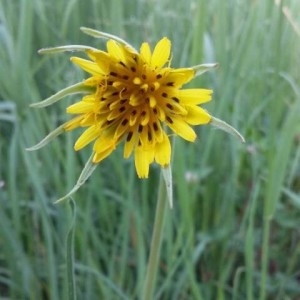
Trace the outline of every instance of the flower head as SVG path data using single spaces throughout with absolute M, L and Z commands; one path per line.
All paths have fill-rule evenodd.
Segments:
M 166 186 L 169 200 L 172 207 L 172 176 L 170 164 L 171 156 L 171 146 L 168 133 L 172 133 L 192 142 L 196 139 L 196 134 L 191 125 L 210 124 L 235 136 L 244 142 L 243 136 L 234 128 L 225 122 L 212 116 L 199 105 L 211 100 L 212 91 L 208 89 L 182 89 L 182 86 L 196 77 L 217 66 L 217 64 L 205 64 L 192 67 L 175 69 L 171 67 L 170 57 L 171 51 L 171 42 L 166 38 L 161 38 L 152 52 L 148 43 L 143 43 L 138 51 L 119 37 L 89 28 L 81 27 L 82 31 L 97 38 L 107 38 L 107 51 L 102 51 L 89 46 L 79 45 L 69 45 L 42 49 L 38 52 L 43 54 L 70 51 L 83 51 L 89 56 L 88 60 L 77 57 L 71 57 L 72 62 L 76 64 L 91 75 L 86 80 L 63 89 L 43 101 L 31 104 L 32 107 L 41 108 L 52 104 L 71 94 L 85 94 L 81 100 L 67 108 L 67 113 L 74 115 L 74 117 L 51 132 L 37 144 L 26 149 L 30 151 L 40 149 L 53 139 L 64 132 L 81 127 L 85 129 L 74 145 L 75 150 L 79 150 L 93 142 L 93 152 L 84 167 L 75 185 L 69 193 L 56 201 L 56 203 L 65 200 L 77 191 L 91 175 L 99 163 L 113 152 L 120 143 L 124 144 L 124 157 L 128 158 L 134 152 L 136 170 L 139 177 L 144 178 L 148 177 L 150 163 L 155 162 L 162 166 L 162 173 Z
M 72 57 L 71 61 L 92 75 L 84 81 L 85 85 L 92 88 L 91 93 L 85 96 L 78 102 L 68 107 L 67 113 L 77 115 L 65 124 L 65 130 L 72 130 L 78 127 L 86 128 L 75 144 L 75 150 L 79 150 L 93 141 L 93 162 L 98 163 L 111 154 L 118 144 L 124 142 L 124 157 L 128 158 L 134 152 L 136 170 L 139 177 L 143 178 L 148 177 L 149 165 L 154 161 L 163 167 L 170 165 L 171 147 L 166 127 L 170 128 L 173 132 L 188 141 L 195 141 L 196 135 L 190 125 L 206 124 L 211 120 L 211 116 L 202 108 L 197 105 L 210 101 L 212 91 L 205 89 L 181 89 L 183 85 L 190 81 L 195 75 L 196 71 L 192 68 L 186 68 L 174 69 L 170 67 L 170 60 L 171 43 L 167 38 L 163 38 L 157 44 L 152 53 L 148 43 L 142 43 L 139 53 L 128 45 L 111 39 L 107 41 L 107 52 L 93 49 L 86 50 L 90 59 L 86 60 L 78 57 Z

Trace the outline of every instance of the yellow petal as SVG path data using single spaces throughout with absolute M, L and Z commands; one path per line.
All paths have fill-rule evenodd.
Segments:
M 81 122 L 83 118 L 83 116 L 78 116 L 66 122 L 64 128 L 67 131 L 69 131 L 81 126 Z
M 153 137 L 153 140 L 159 143 L 161 143 L 163 141 L 164 135 L 163 137 L 164 132 L 161 126 L 160 122 L 157 121 L 155 122 L 151 125 L 151 133 Z
M 186 106 L 186 110 L 188 111 L 187 117 L 186 115 L 185 118 L 186 122 L 192 125 L 197 125 L 210 123 L 211 117 L 207 111 L 200 107 L 196 106 Z
M 185 140 L 193 142 L 196 138 L 196 134 L 195 132 L 182 118 L 173 116 L 172 118 L 168 117 L 166 118 L 167 124 L 175 133 L 185 139 Z
M 101 75 L 94 75 L 94 76 L 87 78 L 84 82 L 85 85 L 94 87 L 100 85 L 98 84 L 102 82 L 102 81 L 106 79 L 105 76 Z
M 139 135 L 136 129 L 130 129 L 132 130 L 128 130 L 128 134 L 126 140 L 124 148 L 124 155 L 123 153 L 124 158 L 128 158 L 131 154 L 133 150 L 136 146 L 138 142 L 139 136 Z
M 95 142 L 93 146 L 93 151 L 96 153 L 101 153 L 105 151 L 109 148 L 111 148 L 115 149 L 116 147 L 116 141 L 117 140 L 113 139 L 112 133 L 113 134 L 112 130 L 108 130 L 105 130 L 101 135 Z
M 107 43 L 107 49 L 109 54 L 115 61 L 120 62 L 120 61 L 123 62 L 126 60 L 122 46 L 115 41 L 113 40 L 109 40 Z
M 144 126 L 143 125 L 142 130 L 140 126 L 139 127 L 138 131 L 139 133 L 139 138 L 140 142 L 142 145 L 144 149 L 149 148 L 153 148 L 154 144 L 154 142 L 152 134 L 151 127 L 149 126 Z
M 163 167 L 164 167 L 170 164 L 171 154 L 171 145 L 168 137 L 166 133 L 164 131 L 163 135 L 163 139 L 161 143 L 157 143 L 155 146 L 155 161 Z
M 163 38 L 156 45 L 152 55 L 151 62 L 151 67 L 156 68 L 160 68 L 164 66 L 167 62 L 169 58 L 171 49 L 171 43 L 169 39 L 165 38 Z
M 126 131 L 127 133 L 129 126 L 129 121 L 125 116 L 121 121 L 120 119 L 119 125 L 118 125 L 116 130 L 115 131 L 114 135 L 114 139 L 117 139 L 116 140 L 122 137 L 122 135 L 123 137 Z
M 143 43 L 140 48 L 140 54 L 142 59 L 148 64 L 152 63 L 151 62 L 151 51 L 150 47 L 148 43 Z
M 148 124 L 150 119 L 150 115 L 149 110 L 145 110 L 145 112 L 144 110 L 142 115 L 141 113 L 140 121 L 139 121 L 142 126 L 144 126 Z
M 96 117 L 94 113 L 92 112 L 90 113 L 89 113 L 82 115 L 83 117 L 80 124 L 83 127 L 90 126 L 95 124 L 95 121 Z M 99 120 L 98 125 L 100 129 L 101 125 L 101 124 Z
M 106 118 L 107 118 L 107 120 L 111 121 L 116 119 L 118 118 L 123 114 L 125 113 L 123 112 L 118 111 L 120 110 L 115 109 L 111 111 Z
M 103 74 L 107 74 L 109 70 L 109 65 L 111 60 L 109 56 L 106 52 L 100 51 L 98 51 L 88 50 L 87 53 L 92 60 L 94 60 L 102 71 Z
M 92 112 L 95 105 L 93 102 L 81 101 L 72 105 L 71 105 L 66 109 L 67 113 L 74 114 L 80 114 L 85 113 Z
M 93 157 L 93 163 L 98 163 L 100 162 L 111 154 L 114 150 L 115 149 L 111 147 L 106 149 L 100 153 L 95 153 Z
M 177 69 L 171 70 L 167 76 L 166 75 L 165 82 L 166 84 L 171 83 L 173 83 L 173 86 L 177 87 L 181 87 L 184 84 L 188 82 L 192 79 L 193 79 L 195 75 L 195 71 L 193 69 L 189 68 L 180 68 L 182 69 Z
M 172 114 L 183 115 L 187 115 L 187 110 L 185 108 L 185 104 L 184 106 L 179 103 L 178 103 L 173 99 L 172 98 L 165 101 L 166 111 L 172 112 L 170 113 Z
M 141 146 L 137 146 L 135 152 L 135 165 L 137 173 L 139 178 L 148 178 L 149 170 L 149 165 L 153 162 L 154 156 L 154 152 L 153 148 L 147 149 Z
M 70 60 L 74 63 L 81 67 L 84 70 L 89 73 L 96 75 L 103 75 L 103 73 L 102 71 L 96 63 L 91 61 L 87 60 L 77 57 L 71 57 Z
M 151 108 L 155 107 L 157 103 L 156 97 L 152 96 L 154 95 L 149 95 L 149 103 Z
M 85 95 L 82 99 L 82 101 L 87 102 L 94 102 L 92 103 L 98 102 L 98 97 L 95 96 L 95 94 L 87 94 L 89 95 Z
M 140 115 L 139 113 L 134 113 L 136 114 L 131 113 L 129 117 L 129 124 L 130 126 L 134 126 L 136 124 L 137 120 Z
M 201 104 L 210 101 L 211 99 L 212 90 L 204 89 L 184 89 L 179 91 L 178 96 L 181 102 L 185 103 L 186 104 Z
M 143 100 L 143 98 L 142 98 L 140 93 L 138 89 L 137 91 L 135 91 L 130 95 L 129 104 L 132 106 L 136 106 L 140 105 Z
M 74 149 L 77 151 L 81 149 L 94 140 L 98 135 L 99 137 L 99 127 L 95 125 L 92 126 L 85 130 L 77 140 L 74 146 Z
M 159 106 L 156 106 L 157 114 L 158 119 L 163 122 L 164 120 L 165 122 L 166 115 L 165 110 Z

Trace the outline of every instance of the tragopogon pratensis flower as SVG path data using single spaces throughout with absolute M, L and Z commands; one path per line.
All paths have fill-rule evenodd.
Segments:
M 67 107 L 67 113 L 73 115 L 71 119 L 54 130 L 36 145 L 27 150 L 37 150 L 62 133 L 81 127 L 85 129 L 77 140 L 74 147 L 76 151 L 81 149 L 93 142 L 93 151 L 74 187 L 68 194 L 56 201 L 59 202 L 66 199 L 81 187 L 93 172 L 98 164 L 115 150 L 120 143 L 124 146 L 124 157 L 129 158 L 133 153 L 137 175 L 141 178 L 147 178 L 149 174 L 149 166 L 154 162 L 161 166 L 163 175 L 167 188 L 169 201 L 172 207 L 172 176 L 170 164 L 171 156 L 171 150 L 170 135 L 177 135 L 190 142 L 195 142 L 196 134 L 192 126 L 205 124 L 209 123 L 234 135 L 244 142 L 244 138 L 235 129 L 223 121 L 211 116 L 201 105 L 211 100 L 212 90 L 196 88 L 183 89 L 183 86 L 197 76 L 217 66 L 217 64 L 205 64 L 187 68 L 171 68 L 171 41 L 165 37 L 158 41 L 152 52 L 149 43 L 143 43 L 138 51 L 132 46 L 120 38 L 113 35 L 88 28 L 82 27 L 81 31 L 98 38 L 104 38 L 108 40 L 106 45 L 107 51 L 103 51 L 89 46 L 73 45 L 42 49 L 38 52 L 45 54 L 68 51 L 84 51 L 89 59 L 74 57 L 70 60 L 91 75 L 87 79 L 62 90 L 45 100 L 31 105 L 38 108 L 53 104 L 68 95 L 80 93 L 84 95 L 78 102 Z
M 188 141 L 193 142 L 196 138 L 196 134 L 191 125 L 208 124 L 212 118 L 208 112 L 199 105 L 211 100 L 212 91 L 208 89 L 182 89 L 183 85 L 189 82 L 204 69 L 203 65 L 189 68 L 172 68 L 170 59 L 171 53 L 171 41 L 165 37 L 158 41 L 152 52 L 148 43 L 143 43 L 138 51 L 124 41 L 116 37 L 106 34 L 107 42 L 107 51 L 81 46 L 69 46 L 46 49 L 46 51 L 84 50 L 89 59 L 71 57 L 71 61 L 91 75 L 82 82 L 66 89 L 56 95 L 57 99 L 47 102 L 43 106 L 49 105 L 68 94 L 79 92 L 86 93 L 80 101 L 67 107 L 67 113 L 75 116 L 59 128 L 69 131 L 83 126 L 84 130 L 77 140 L 74 147 L 76 151 L 81 149 L 93 142 L 93 163 L 98 164 L 113 152 L 119 144 L 124 144 L 124 157 L 127 158 L 134 154 L 135 165 L 137 173 L 140 178 L 147 178 L 149 173 L 149 165 L 154 162 L 163 167 L 170 165 L 171 153 L 171 147 L 168 130 Z
M 169 135 L 175 134 L 190 142 L 195 142 L 196 134 L 192 126 L 210 123 L 242 138 L 236 130 L 224 122 L 211 116 L 201 105 L 211 100 L 212 91 L 208 89 L 194 88 L 184 89 L 183 86 L 197 76 L 216 66 L 216 64 L 210 64 L 200 65 L 188 68 L 171 68 L 171 41 L 165 37 L 160 40 L 152 51 L 148 43 L 143 43 L 138 51 L 132 46 L 118 37 L 88 28 L 81 28 L 84 32 L 93 36 L 107 39 L 106 51 L 99 50 L 91 47 L 74 45 L 42 49 L 40 53 L 49 53 L 67 51 L 84 51 L 89 59 L 74 57 L 70 60 L 91 75 L 86 80 L 64 89 L 44 101 L 31 105 L 35 107 L 45 107 L 61 99 L 67 95 L 81 93 L 85 95 L 79 101 L 67 107 L 67 113 L 73 115 L 71 119 L 53 131 L 39 143 L 28 150 L 35 150 L 43 146 L 56 136 L 66 131 L 70 131 L 80 127 L 84 128 L 83 132 L 76 141 L 74 149 L 79 150 L 93 142 L 93 152 L 78 181 L 72 192 L 77 189 L 89 177 L 96 165 L 112 153 L 120 143 L 124 146 L 124 157 L 129 158 L 133 153 L 137 175 L 141 178 L 147 178 L 149 173 L 149 166 L 154 162 L 164 168 L 170 166 L 171 154 L 171 146 Z
M 163 38 L 157 44 L 152 53 L 148 43 L 143 43 L 138 53 L 127 46 L 119 43 L 114 40 L 107 40 L 107 52 L 96 50 L 86 50 L 90 60 L 86 60 L 78 57 L 72 57 L 71 61 L 92 75 L 83 83 L 93 88 L 92 92 L 82 98 L 82 100 L 68 107 L 66 113 L 77 115 L 65 124 L 65 130 L 72 130 L 80 126 L 86 128 L 75 144 L 74 149 L 78 151 L 93 141 L 93 162 L 98 163 L 108 156 L 119 144 L 124 142 L 124 157 L 128 158 L 134 152 L 136 170 L 139 177 L 143 178 L 148 177 L 149 165 L 154 161 L 163 167 L 170 165 L 171 147 L 166 127 L 170 128 L 173 132 L 188 141 L 193 142 L 196 138 L 195 132 L 190 125 L 208 124 L 212 117 L 202 108 L 197 105 L 210 101 L 212 91 L 207 89 L 182 89 L 183 84 L 189 82 L 195 75 L 195 70 L 191 68 L 177 69 L 170 68 L 170 58 L 171 43 L 167 38 Z

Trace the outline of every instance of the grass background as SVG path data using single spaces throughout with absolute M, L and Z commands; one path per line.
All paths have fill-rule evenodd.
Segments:
M 64 194 L 72 187 L 89 155 L 89 149 L 74 154 L 73 144 L 79 132 L 65 134 L 38 152 L 25 152 L 25 148 L 33 145 L 66 119 L 65 107 L 78 98 L 71 97 L 47 109 L 30 109 L 29 104 L 44 99 L 64 87 L 81 80 L 86 76 L 69 62 L 69 54 L 38 56 L 37 50 L 44 47 L 71 44 L 84 44 L 102 48 L 105 44 L 81 33 L 78 27 L 85 26 L 119 35 L 137 47 L 145 40 L 153 44 L 163 36 L 168 36 L 173 42 L 173 66 L 189 66 L 200 63 L 219 62 L 220 68 L 194 80 L 191 86 L 203 86 L 214 90 L 213 101 L 205 107 L 215 116 L 235 126 L 246 137 L 246 144 L 242 145 L 232 137 L 208 126 L 198 128 L 199 138 L 193 145 L 176 138 L 173 167 L 175 196 L 175 207 L 167 216 L 158 281 L 155 299 L 300 299 L 300 146 L 300 72 L 300 4 L 298 0 L 275 1 L 213 0 L 209 1 L 135 0 L 88 1 L 70 0 L 41 1 L 37 0 L 1 0 L 0 5 L 0 257 L 0 299 L 67 299 L 66 262 L 66 236 L 73 220 L 70 204 L 53 205 L 53 201 Z M 138 299 L 143 284 L 154 216 L 159 169 L 153 166 L 149 180 L 137 180 L 132 160 L 122 160 L 122 151 L 119 149 L 99 166 L 85 186 L 74 196 L 77 205 L 75 239 L 75 278 L 78 299 Z

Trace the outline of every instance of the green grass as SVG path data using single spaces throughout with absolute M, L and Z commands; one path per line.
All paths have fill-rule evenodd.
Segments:
M 78 27 L 85 26 L 119 35 L 138 47 L 144 41 L 154 43 L 163 36 L 167 36 L 173 41 L 173 66 L 188 66 L 201 63 L 218 62 L 219 68 L 193 81 L 191 85 L 212 88 L 214 92 L 213 101 L 206 106 L 211 113 L 236 127 L 246 137 L 246 144 L 241 144 L 230 136 L 209 126 L 198 128 L 199 139 L 194 145 L 175 138 L 173 171 L 175 196 L 173 209 L 167 213 L 155 299 L 250 299 L 296 299 L 300 294 L 300 241 L 299 237 L 300 215 L 300 139 L 300 72 L 299 0 L 271 1 L 191 1 L 148 1 L 144 0 L 80 1 L 1 0 L 0 5 L 0 271 L 0 299 L 67 299 L 68 288 L 66 259 L 67 237 L 73 218 L 70 204 L 53 205 L 53 201 L 71 189 L 89 155 L 89 148 L 77 153 L 73 152 L 73 144 L 79 132 L 69 133 L 58 138 L 38 152 L 26 152 L 25 148 L 33 145 L 66 119 L 65 107 L 77 98 L 71 97 L 51 107 L 43 109 L 31 109 L 28 104 L 44 99 L 64 87 L 79 81 L 86 76 L 69 62 L 69 54 L 41 56 L 36 53 L 38 49 L 50 46 L 73 44 L 85 44 L 101 48 L 105 43 L 82 34 Z M 139 299 L 146 270 L 158 187 L 159 169 L 153 166 L 149 180 L 137 180 L 132 160 L 122 160 L 122 150 L 118 149 L 98 167 L 86 184 L 73 196 L 76 203 L 76 225 L 74 234 L 75 278 L 77 299 Z

